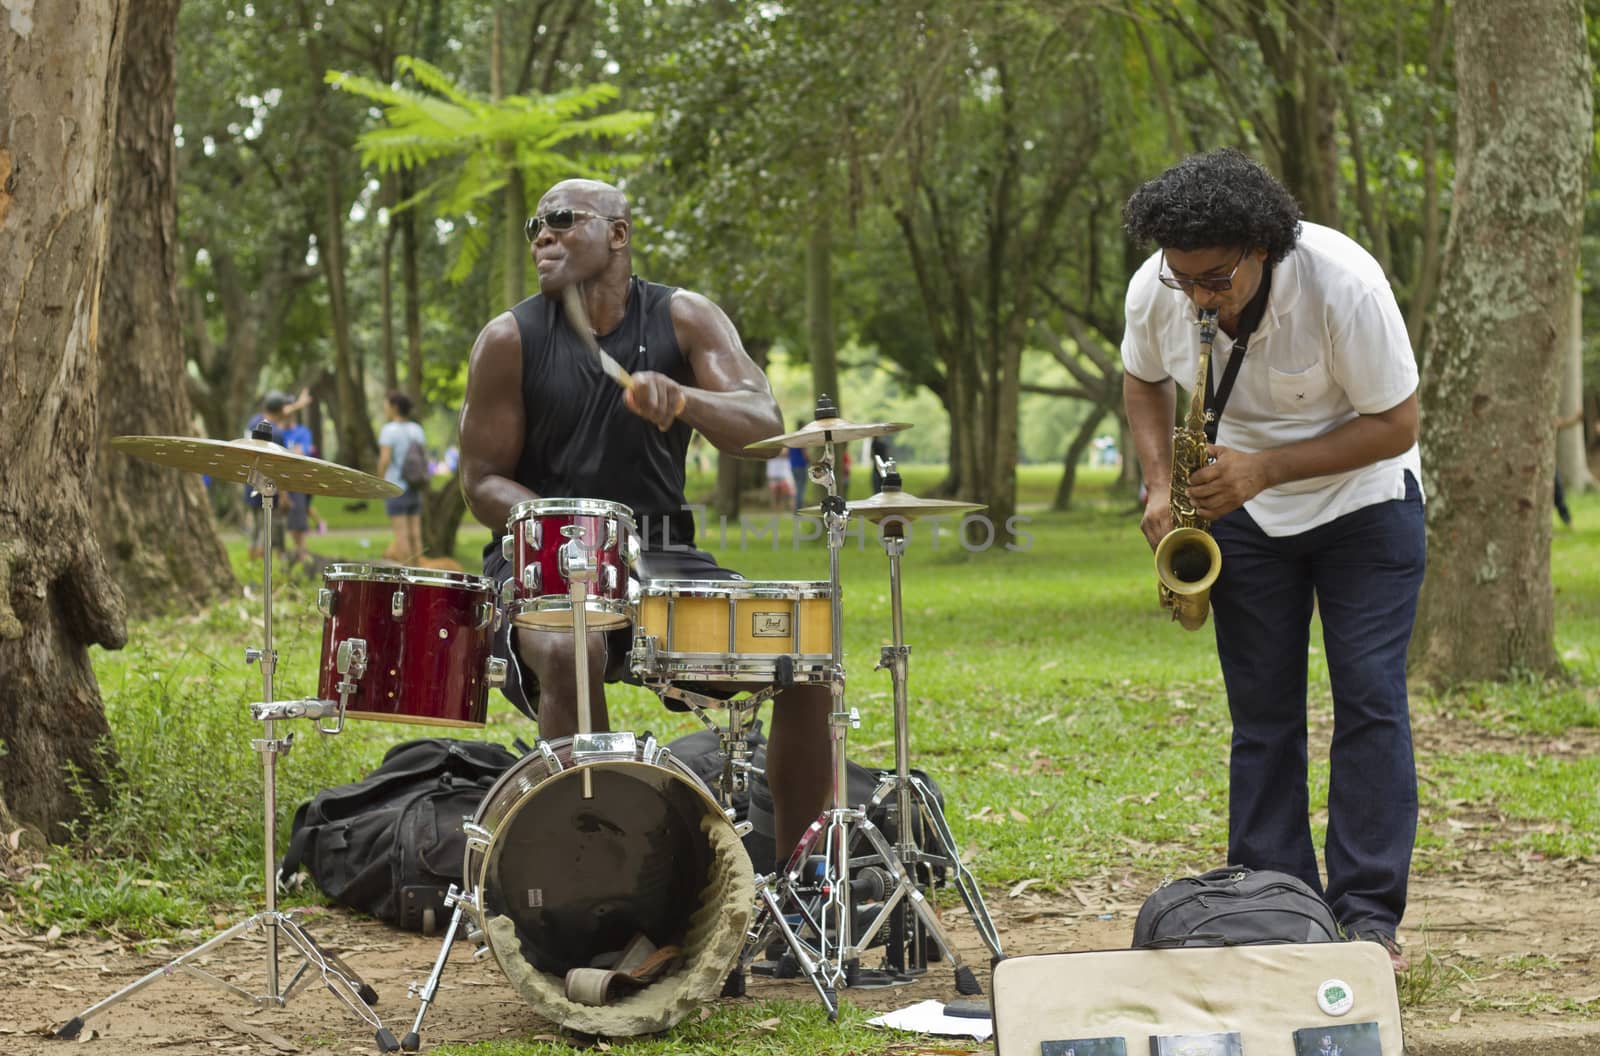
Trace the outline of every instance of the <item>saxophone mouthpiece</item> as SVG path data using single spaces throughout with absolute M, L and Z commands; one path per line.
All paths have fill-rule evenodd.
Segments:
M 1213 343 L 1218 327 L 1219 313 L 1217 308 L 1198 309 L 1196 322 L 1200 329 L 1200 340 L 1207 344 Z

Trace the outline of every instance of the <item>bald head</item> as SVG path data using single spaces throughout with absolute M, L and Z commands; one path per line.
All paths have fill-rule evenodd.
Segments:
M 550 188 L 541 198 L 541 204 L 554 199 L 560 199 L 563 204 L 576 208 L 585 208 L 605 216 L 625 219 L 631 222 L 631 214 L 626 195 L 618 188 L 602 181 L 587 179 L 570 179 L 559 182 Z

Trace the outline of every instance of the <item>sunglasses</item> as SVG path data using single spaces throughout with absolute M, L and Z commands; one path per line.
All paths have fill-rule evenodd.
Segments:
M 1186 292 L 1197 287 L 1213 292 L 1224 292 L 1231 289 L 1233 278 L 1248 252 L 1247 248 L 1241 254 L 1237 262 L 1227 276 L 1205 277 L 1186 277 L 1180 278 L 1170 273 L 1170 266 L 1166 262 L 1163 253 L 1163 264 L 1169 270 L 1158 275 L 1161 282 L 1169 288 Z
M 542 228 L 547 228 L 553 232 L 564 232 L 572 229 L 579 221 L 597 218 L 609 221 L 621 220 L 621 217 L 608 216 L 590 211 L 560 208 L 527 219 L 524 228 L 526 239 L 531 242 L 537 238 Z

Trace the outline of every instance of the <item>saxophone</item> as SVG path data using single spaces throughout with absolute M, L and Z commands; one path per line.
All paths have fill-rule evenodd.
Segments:
M 1185 421 L 1174 428 L 1170 498 L 1174 526 L 1156 546 L 1155 557 L 1160 602 L 1187 631 L 1203 627 L 1209 613 L 1209 592 L 1221 569 L 1221 551 L 1209 532 L 1210 521 L 1198 515 L 1188 495 L 1190 473 L 1208 463 L 1204 400 L 1213 345 L 1218 327 L 1218 311 L 1208 308 L 1199 314 L 1200 353 L 1198 371 Z

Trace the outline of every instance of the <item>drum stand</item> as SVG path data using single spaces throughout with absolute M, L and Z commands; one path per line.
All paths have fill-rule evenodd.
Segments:
M 582 528 L 571 524 L 561 530 L 570 538 L 560 551 L 561 572 L 568 578 L 575 660 L 575 690 L 577 709 L 577 731 L 572 740 L 572 763 L 576 766 L 588 759 L 633 757 L 636 749 L 633 733 L 592 732 L 587 633 L 587 599 L 589 587 L 600 575 L 593 549 L 581 538 Z M 411 1029 L 400 1041 L 398 1047 L 409 1053 L 420 1049 L 420 1031 L 427 1012 L 436 998 L 442 974 L 458 933 L 462 930 L 465 913 L 477 896 L 451 884 L 445 898 L 445 907 L 454 909 L 439 952 L 426 983 L 416 993 L 420 1004 Z M 588 767 L 581 767 L 582 798 L 593 799 L 592 775 Z M 469 942 L 482 939 L 482 932 L 470 921 L 466 921 Z M 554 759 L 548 744 L 541 741 L 538 748 Z M 473 956 L 480 957 L 488 952 L 488 947 L 481 944 Z M 474 825 L 467 826 L 470 839 Z M 515 649 L 514 630 L 511 649 Z
M 56 1036 L 67 1040 L 77 1037 L 88 1020 L 148 986 L 181 970 L 263 1007 L 284 1007 L 298 985 L 315 969 L 325 986 L 355 1015 L 374 1028 L 376 1044 L 382 1053 L 400 1048 L 393 1035 L 368 1006 L 377 1002 L 377 994 L 336 956 L 321 949 L 291 914 L 277 910 L 276 841 L 276 768 L 279 755 L 286 755 L 292 747 L 293 734 L 275 737 L 275 722 L 291 718 L 331 716 L 340 703 L 305 701 L 273 702 L 273 683 L 276 659 L 272 635 L 272 514 L 276 493 L 276 481 L 252 470 L 250 483 L 261 496 L 265 540 L 263 563 L 263 647 L 246 649 L 246 663 L 259 662 L 263 678 L 263 701 L 251 704 L 252 717 L 264 723 L 264 737 L 252 740 L 252 747 L 262 756 L 264 783 L 265 910 L 249 917 L 83 1011 L 58 1030 Z M 261 928 L 266 938 L 266 993 L 256 995 L 196 966 L 191 961 L 252 928 Z M 302 962 L 286 986 L 279 990 L 279 932 L 299 952 Z M 340 661 L 349 667 L 348 653 Z
M 845 709 L 840 562 L 849 510 L 835 483 L 833 436 L 825 435 L 822 455 L 813 465 L 810 477 L 828 491 L 821 505 L 829 552 L 832 617 L 831 655 L 838 678 L 830 684 L 833 700 L 830 722 L 834 767 L 831 805 L 809 828 L 781 873 L 757 878 L 758 911 L 740 961 L 747 966 L 776 929 L 819 994 L 832 1021 L 837 1018 L 837 990 L 843 986 L 886 985 L 909 980 L 911 970 L 902 955 L 887 973 L 861 968 L 860 959 L 873 937 L 894 918 L 920 926 L 917 938 L 930 937 L 954 970 L 957 992 L 966 995 L 982 994 L 977 978 L 948 941 L 933 910 L 899 854 L 864 811 L 846 804 L 848 776 L 846 750 L 849 727 L 860 728 L 857 710 Z M 877 904 L 862 928 L 856 929 L 851 899 Z M 903 680 L 896 714 L 897 742 L 905 742 Z M 838 409 L 822 396 L 815 411 L 818 420 L 837 417 Z M 901 820 L 902 844 L 909 840 L 909 825 Z M 852 848 L 865 841 L 865 853 L 852 856 Z M 906 767 L 905 754 L 897 752 L 899 768 Z M 814 860 L 820 856 L 820 876 Z
M 900 561 L 906 546 L 903 517 L 889 517 L 882 520 L 882 542 L 889 560 L 893 644 L 882 648 L 878 669 L 889 669 L 893 685 L 895 746 L 895 770 L 877 787 L 870 802 L 876 807 L 893 797 L 897 837 L 894 854 L 919 877 L 930 876 L 933 868 L 947 869 L 981 938 L 996 959 L 1003 956 L 999 937 L 972 873 L 966 868 L 938 801 L 919 778 L 909 772 L 909 712 L 907 670 L 910 647 L 904 643 Z M 921 972 L 927 968 L 926 936 L 919 917 L 901 908 L 900 919 L 892 921 L 887 961 L 891 968 L 904 972 Z M 916 838 L 919 826 L 932 834 L 935 850 L 923 850 Z

